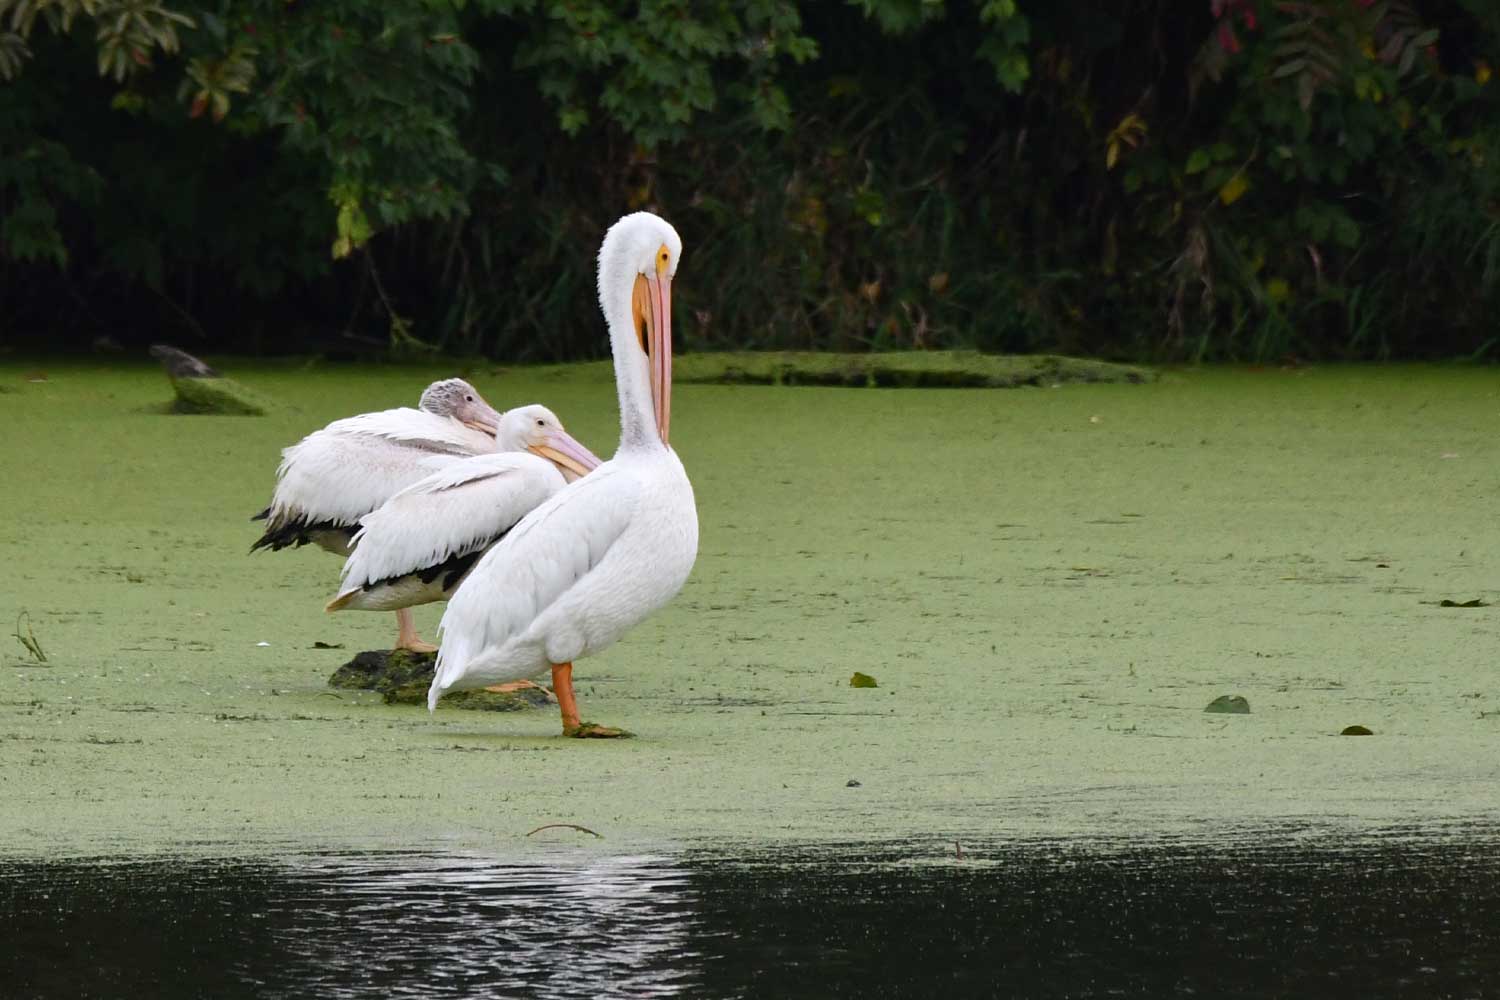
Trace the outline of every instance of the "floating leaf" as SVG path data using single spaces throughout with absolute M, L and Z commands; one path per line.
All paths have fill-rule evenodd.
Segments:
M 1471 608 L 1488 607 L 1490 603 L 1480 599 L 1474 599 L 1460 602 L 1449 599 L 1444 599 L 1439 602 L 1439 607 L 1452 608 Z
M 1205 707 L 1204 712 L 1218 714 L 1250 714 L 1250 709 L 1247 699 L 1238 695 L 1224 695 L 1216 698 Z

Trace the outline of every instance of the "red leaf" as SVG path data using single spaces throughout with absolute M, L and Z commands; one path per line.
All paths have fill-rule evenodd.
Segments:
M 1221 46 L 1226 52 L 1233 54 L 1240 52 L 1242 47 L 1229 21 L 1222 21 L 1218 27 L 1218 39 Z
M 193 100 L 190 110 L 190 118 L 195 118 L 200 117 L 207 107 L 208 99 L 207 94 L 201 93 Z

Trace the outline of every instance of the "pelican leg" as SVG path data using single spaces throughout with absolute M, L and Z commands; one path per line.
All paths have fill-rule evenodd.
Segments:
M 553 687 L 561 712 L 564 736 L 579 738 L 618 738 L 630 735 L 625 731 L 580 721 L 572 681 L 572 663 L 552 664 Z
M 438 647 L 420 640 L 416 632 L 413 614 L 410 608 L 403 608 L 395 612 L 397 617 L 399 631 L 395 649 L 423 653 L 435 652 Z
M 513 693 L 517 691 L 528 689 L 534 689 L 544 692 L 550 700 L 557 700 L 555 695 L 547 688 L 528 679 L 487 686 L 483 690 L 495 693 Z

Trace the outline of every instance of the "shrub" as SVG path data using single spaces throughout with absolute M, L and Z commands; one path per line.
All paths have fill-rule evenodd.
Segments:
M 601 231 L 621 212 L 649 206 L 673 219 L 690 245 L 677 316 L 688 347 L 1050 350 L 1144 359 L 1486 356 L 1500 260 L 1494 65 L 1500 15 L 1486 0 L 1060 0 L 643 1 L 437 0 L 0 0 L 0 294 L 13 331 L 85 343 L 102 333 L 143 342 L 178 327 L 228 349 L 470 350 L 515 359 L 567 359 L 601 352 L 591 264 Z

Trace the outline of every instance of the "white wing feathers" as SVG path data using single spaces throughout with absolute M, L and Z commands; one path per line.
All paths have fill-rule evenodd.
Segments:
M 465 666 L 485 649 L 496 648 L 523 632 L 576 583 L 600 564 L 631 521 L 640 497 L 639 483 L 629 471 L 607 464 L 573 483 L 531 513 L 480 560 L 448 604 L 439 627 L 442 636 L 433 691 L 448 688 L 464 671 Z
M 369 435 L 439 453 L 470 455 L 492 452 L 495 446 L 494 437 L 469 427 L 451 416 L 442 416 L 413 408 L 403 407 L 356 415 L 335 421 L 319 432 L 340 435 Z
M 453 419 L 409 408 L 400 408 L 340 419 L 283 450 L 269 514 L 271 527 L 300 518 L 313 522 L 329 521 L 351 525 L 409 484 L 459 458 L 494 451 L 494 439 Z
M 516 525 L 530 511 L 564 487 L 565 481 L 553 463 L 534 455 L 516 452 L 450 460 L 443 468 L 406 488 L 362 519 L 354 550 L 343 568 L 343 587 L 345 591 L 379 581 L 404 576 L 485 547 Z

